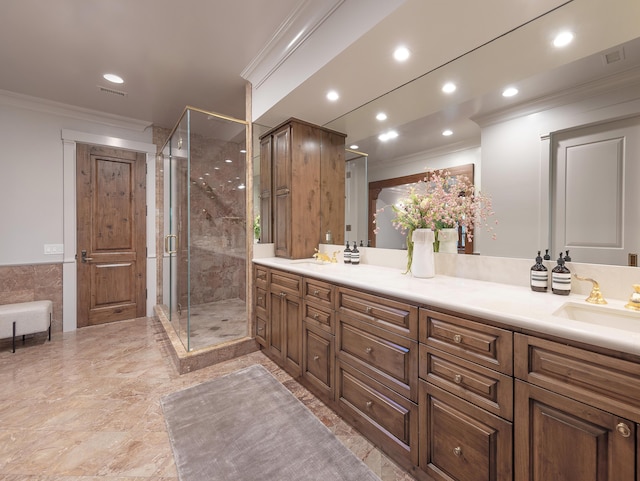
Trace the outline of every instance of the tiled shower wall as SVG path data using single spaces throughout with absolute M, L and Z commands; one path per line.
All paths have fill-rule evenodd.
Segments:
M 62 263 L 58 264 L 34 264 L 14 266 L 0 266 L 0 304 L 6 304 L 42 300 L 49 300 L 53 301 L 52 332 L 62 332 L 62 318 L 63 314 L 62 297 Z

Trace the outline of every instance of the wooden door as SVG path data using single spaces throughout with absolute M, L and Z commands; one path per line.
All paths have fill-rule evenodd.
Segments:
M 77 303 L 77 323 L 80 327 L 146 316 L 146 155 L 142 153 L 78 144 L 76 152 L 77 172 Z
M 516 381 L 515 402 L 515 481 L 635 481 L 635 424 L 609 413 L 521 381 Z

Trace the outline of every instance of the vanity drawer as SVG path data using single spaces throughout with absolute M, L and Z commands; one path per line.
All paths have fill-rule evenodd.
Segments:
M 527 382 L 567 396 L 595 407 L 640 423 L 640 364 L 574 347 L 522 334 L 515 334 L 515 376 Z
M 489 368 L 511 376 L 513 370 L 513 333 L 509 331 L 463 318 L 425 309 L 420 309 L 420 342 L 443 351 L 450 353 Z
M 257 311 L 261 313 L 266 318 L 267 306 L 267 297 L 268 299 L 267 293 L 265 289 L 261 287 L 255 286 L 255 301 L 254 305 L 255 305 Z
M 266 317 L 261 317 L 263 316 L 257 313 L 256 316 L 256 340 L 262 347 L 267 347 L 267 338 L 268 332 L 267 333 L 268 325 L 266 321 Z
M 336 400 L 339 413 L 349 421 L 352 425 L 399 462 L 404 461 L 405 466 L 418 464 L 418 412 L 417 405 L 370 378 L 350 365 L 336 360 Z
M 419 460 L 420 468 L 437 481 L 512 481 L 512 424 L 426 382 L 420 380 L 419 426 L 420 436 L 420 451 Z
M 303 306 L 303 319 L 307 322 L 314 323 L 319 327 L 333 333 L 335 332 L 334 325 L 334 314 L 332 310 L 322 305 L 319 305 L 308 301 L 304 301 Z
M 339 288 L 338 292 L 337 309 L 342 313 L 384 328 L 411 339 L 417 340 L 418 308 L 409 304 L 345 288 Z
M 305 300 L 314 302 L 333 310 L 334 302 L 334 286 L 326 282 L 307 278 L 303 278 L 303 295 Z
M 452 393 L 509 421 L 513 421 L 513 378 L 439 350 L 433 349 L 421 344 L 419 348 L 419 377 L 428 382 Z
M 392 332 L 387 331 L 363 321 L 338 314 L 338 323 L 336 337 L 336 352 L 339 359 L 352 365 L 374 379 L 413 401 L 417 401 L 417 387 L 418 373 L 417 369 L 418 343 Z
M 306 322 L 303 322 L 303 379 L 309 384 L 311 389 L 319 395 L 326 401 L 333 402 L 334 392 L 334 336 L 324 330 L 317 327 Z
M 272 269 L 270 272 L 270 288 L 272 294 L 287 294 L 299 297 L 301 296 L 302 278 L 297 275 Z
M 263 266 L 254 264 L 254 270 L 255 286 L 259 287 L 265 290 L 267 289 L 268 272 L 268 268 Z

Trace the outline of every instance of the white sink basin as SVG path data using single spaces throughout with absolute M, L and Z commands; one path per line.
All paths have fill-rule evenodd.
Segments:
M 640 312 L 638 312 L 610 307 L 605 305 L 584 304 L 575 302 L 566 302 L 552 314 L 555 316 L 575 320 L 605 327 L 609 327 L 634 332 L 640 332 Z

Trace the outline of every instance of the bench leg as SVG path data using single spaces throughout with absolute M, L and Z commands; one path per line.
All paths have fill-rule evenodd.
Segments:
M 12 352 L 15 353 L 15 346 L 16 328 L 16 323 L 17 322 L 13 321 L 12 346 Z

